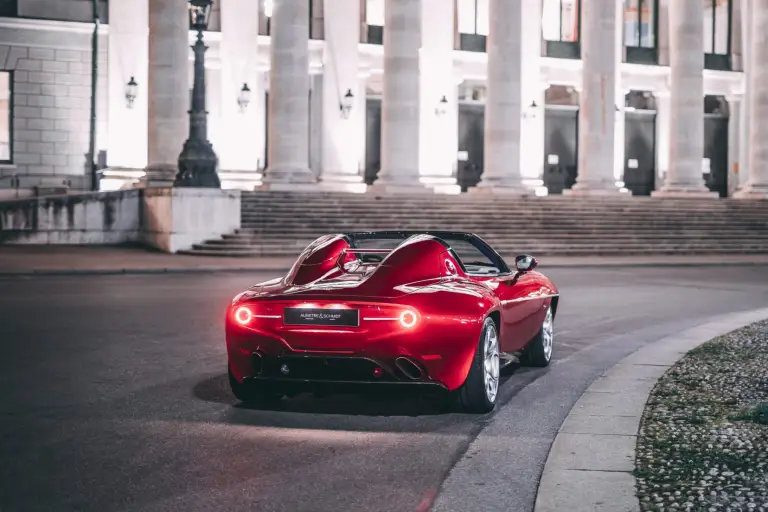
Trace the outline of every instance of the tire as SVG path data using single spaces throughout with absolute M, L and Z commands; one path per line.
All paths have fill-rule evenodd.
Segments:
M 457 393 L 457 400 L 460 409 L 465 412 L 483 414 L 492 411 L 495 407 L 498 397 L 500 373 L 498 335 L 495 323 L 491 318 L 486 318 L 477 345 L 471 367 L 466 380 Z
M 228 376 L 230 388 L 234 396 L 241 402 L 246 405 L 275 405 L 282 399 L 282 395 L 264 389 L 260 386 L 256 385 L 245 385 L 237 380 L 228 367 Z
M 527 366 L 538 367 L 547 367 L 550 363 L 553 351 L 554 331 L 554 315 L 550 304 L 547 310 L 542 326 L 537 334 L 528 344 L 521 359 L 521 363 Z

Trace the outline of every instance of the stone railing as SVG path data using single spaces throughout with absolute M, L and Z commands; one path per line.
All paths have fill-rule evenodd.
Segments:
M 229 233 L 240 227 L 240 192 L 231 190 L 184 188 L 150 188 L 30 198 L 0 202 L 0 244 L 77 244 L 111 245 L 126 243 L 142 243 L 171 253 L 191 248 L 194 244 Z

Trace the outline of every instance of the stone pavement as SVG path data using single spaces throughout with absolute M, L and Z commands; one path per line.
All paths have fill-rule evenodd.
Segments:
M 534 512 L 637 512 L 641 509 L 635 495 L 634 460 L 636 438 L 647 399 L 658 379 L 690 350 L 711 339 L 758 321 L 768 318 L 768 309 L 759 309 L 726 316 L 648 345 L 622 360 L 590 386 L 572 408 L 562 425 L 552 445 L 539 485 Z
M 273 257 L 215 257 L 175 255 L 152 251 L 141 247 L 123 246 L 64 246 L 0 245 L 0 275 L 58 274 L 155 273 L 250 271 L 269 271 L 282 272 L 288 270 L 295 258 Z M 664 256 L 590 257 L 540 257 L 539 261 L 541 268 L 597 266 L 648 266 L 735 265 L 768 264 L 768 254 L 762 255 Z M 514 257 L 509 257 L 508 261 L 513 261 Z

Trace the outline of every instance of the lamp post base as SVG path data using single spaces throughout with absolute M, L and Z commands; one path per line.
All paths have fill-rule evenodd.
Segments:
M 206 140 L 188 139 L 185 143 L 181 154 L 178 161 L 179 166 L 179 170 L 173 186 L 182 187 L 221 188 L 221 183 L 217 171 L 218 163 L 218 159 L 210 142 Z

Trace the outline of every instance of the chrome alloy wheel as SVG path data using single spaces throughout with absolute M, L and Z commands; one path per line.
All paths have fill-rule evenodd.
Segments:
M 500 369 L 500 364 L 498 338 L 495 327 L 492 323 L 486 331 L 484 339 L 484 380 L 486 396 L 489 402 L 494 403 L 498 392 Z
M 547 361 L 551 359 L 553 348 L 554 328 L 552 310 L 550 306 L 547 311 L 542 327 L 542 344 L 544 355 Z

